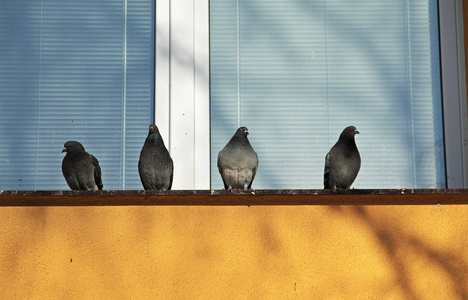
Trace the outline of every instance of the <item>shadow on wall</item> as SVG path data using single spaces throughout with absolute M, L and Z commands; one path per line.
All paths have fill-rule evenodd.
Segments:
M 186 207 L 179 207 L 44 207 L 2 208 L 0 220 L 0 242 L 5 246 L 0 249 L 0 293 L 6 298 L 57 298 L 66 295 L 70 298 L 129 298 L 216 299 L 229 297 L 246 298 L 290 298 L 296 296 L 303 299 L 336 298 L 463 299 L 468 298 L 467 234 L 468 206 L 446 206 L 435 209 L 427 206 L 366 206 L 354 206 Z
M 361 206 L 342 207 L 333 206 L 329 208 L 338 213 L 357 219 L 373 237 L 383 251 L 380 253 L 389 264 L 394 273 L 393 284 L 388 285 L 392 288 L 398 287 L 407 299 L 420 299 L 425 295 L 420 286 L 425 283 L 424 289 L 428 291 L 436 285 L 445 285 L 446 290 L 453 291 L 453 294 L 449 292 L 445 295 L 438 295 L 444 298 L 451 294 L 459 299 L 468 299 L 468 267 L 466 258 L 453 253 L 452 249 L 459 247 L 467 242 L 466 234 L 458 239 L 448 239 L 446 244 L 434 244 L 424 240 L 423 236 L 418 234 L 417 226 L 424 227 L 424 222 L 417 224 L 410 217 L 406 220 L 392 219 L 390 215 L 373 214 L 371 209 Z M 442 223 L 437 225 L 431 224 L 435 231 L 439 229 L 444 233 L 446 224 Z M 416 231 L 405 228 L 408 222 L 412 225 L 416 225 Z M 425 210 L 431 210 L 427 206 Z M 420 230 L 421 233 L 428 230 Z M 435 279 L 441 277 L 441 281 Z M 437 227 L 442 224 L 442 228 Z M 437 236 L 439 233 L 434 232 Z

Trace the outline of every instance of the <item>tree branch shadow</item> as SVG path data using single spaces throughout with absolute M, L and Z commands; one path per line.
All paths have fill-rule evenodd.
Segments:
M 433 263 L 426 268 L 437 268 L 443 271 L 443 275 L 450 280 L 454 293 L 461 299 L 468 299 L 468 287 L 466 283 L 468 279 L 468 266 L 464 259 L 452 253 L 435 249 L 426 243 L 420 238 L 404 232 L 403 230 L 399 231 L 386 222 L 384 223 L 372 216 L 366 208 L 362 206 L 352 206 L 351 212 L 363 222 L 382 247 L 387 258 L 392 263 L 392 267 L 397 275 L 395 279 L 397 284 L 405 295 L 407 299 L 419 299 L 420 296 L 415 288 L 411 274 L 409 269 L 411 265 L 407 257 L 399 250 L 404 249 L 411 250 Z M 419 275 L 424 277 L 424 274 Z

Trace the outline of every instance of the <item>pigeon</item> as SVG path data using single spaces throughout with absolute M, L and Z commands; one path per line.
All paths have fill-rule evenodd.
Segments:
M 173 179 L 173 162 L 167 149 L 165 146 L 157 126 L 152 123 L 149 127 L 149 132 L 141 151 L 138 166 L 139 173 L 142 184 L 145 190 L 171 190 Z
M 62 172 L 69 187 L 73 190 L 103 190 L 103 184 L 101 178 L 101 169 L 98 160 L 92 155 L 86 152 L 82 144 L 76 141 L 67 141 L 64 145 L 62 152 L 67 152 L 62 163 Z
M 258 168 L 258 158 L 257 154 L 251 146 L 247 137 L 249 133 L 247 127 L 239 127 L 231 139 L 221 151 L 219 152 L 218 157 L 217 165 L 223 181 L 225 189 L 229 190 L 236 189 L 250 189 Z
M 355 126 L 347 126 L 342 132 L 337 142 L 330 150 L 326 156 L 325 160 L 324 181 L 324 188 L 336 190 L 339 189 L 349 189 L 357 176 L 361 165 L 361 158 L 354 139 L 355 134 L 359 134 Z

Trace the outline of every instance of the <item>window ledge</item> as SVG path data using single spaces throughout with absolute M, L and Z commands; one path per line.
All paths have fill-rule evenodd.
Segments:
M 125 191 L 120 190 L 90 191 L 0 191 L 0 206 L 117 206 L 140 205 L 173 206 L 181 205 L 204 206 L 243 206 L 266 205 L 426 205 L 449 204 L 468 204 L 468 189 L 355 189 L 338 192 L 327 190 L 319 189 L 317 190 L 266 190 L 234 191 L 230 192 L 225 190 L 188 190 L 154 191 L 135 190 Z

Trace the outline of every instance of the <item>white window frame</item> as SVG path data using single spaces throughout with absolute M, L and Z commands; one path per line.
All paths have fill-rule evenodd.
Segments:
M 467 105 L 466 84 L 465 61 L 464 43 L 463 34 L 463 13 L 462 0 L 439 0 L 439 7 L 440 40 L 441 62 L 442 92 L 444 116 L 444 131 L 445 143 L 447 188 L 468 188 L 468 122 Z
M 174 182 L 173 189 L 210 189 L 210 119 L 209 12 L 209 0 L 156 0 L 155 59 L 155 120 L 174 160 Z M 462 0 L 439 0 L 440 42 L 443 107 L 444 111 L 444 122 L 447 188 L 468 188 L 468 121 L 464 56 Z
M 209 0 L 156 0 L 155 59 L 155 120 L 157 124 L 174 161 L 174 181 L 172 189 L 210 189 L 210 143 L 209 44 Z

